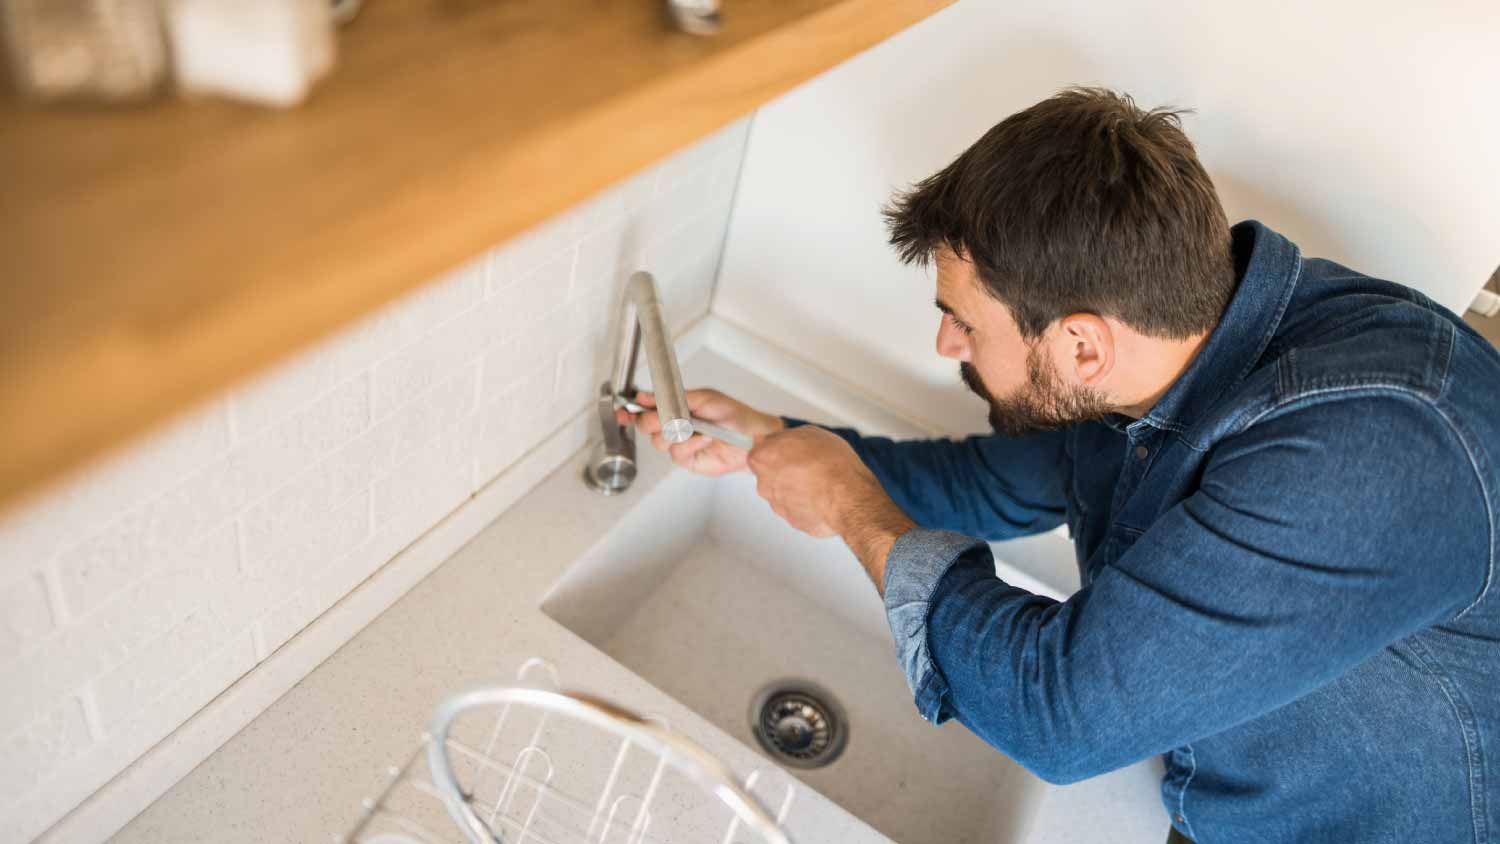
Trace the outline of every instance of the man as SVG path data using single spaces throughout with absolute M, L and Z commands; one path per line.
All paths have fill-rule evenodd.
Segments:
M 897 198 L 887 212 L 893 244 L 905 261 L 936 264 L 939 354 L 959 361 L 964 382 L 988 402 L 994 436 L 903 443 L 779 419 L 706 389 L 687 394 L 694 413 L 756 437 L 749 453 L 698 436 L 670 449 L 678 464 L 711 475 L 749 467 L 774 511 L 808 534 L 842 536 L 883 594 L 900 661 L 924 719 L 954 719 L 1049 782 L 1072 783 L 1161 753 L 1167 768 L 1162 790 L 1176 842 L 1500 842 L 1500 599 L 1495 596 L 1495 515 L 1500 504 L 1500 356 L 1455 316 L 1414 290 L 1299 254 L 1297 246 L 1256 221 L 1230 227 L 1211 183 L 1173 113 L 1143 110 L 1110 91 L 1071 89 L 1002 121 L 950 165 Z M 1031 594 L 998 580 L 986 542 L 1044 531 L 1066 522 L 1076 546 L 1083 587 L 1064 603 Z M 654 412 L 635 422 L 656 435 Z

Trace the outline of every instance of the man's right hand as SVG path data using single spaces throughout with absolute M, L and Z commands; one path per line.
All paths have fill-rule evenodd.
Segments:
M 635 398 L 638 403 L 647 409 L 634 417 L 622 408 L 615 412 L 621 425 L 634 424 L 641 433 L 650 435 L 653 446 L 668 453 L 677 465 L 699 474 L 714 476 L 747 469 L 747 451 L 697 433 L 683 443 L 672 444 L 663 439 L 654 394 L 640 391 Z M 690 412 L 701 419 L 747 435 L 757 442 L 766 435 L 782 430 L 786 426 L 780 417 L 763 413 L 716 390 L 710 389 L 695 389 L 684 392 Z

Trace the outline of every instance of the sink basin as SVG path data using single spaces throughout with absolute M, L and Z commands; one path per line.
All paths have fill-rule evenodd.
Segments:
M 544 612 L 643 678 L 750 747 L 760 749 L 752 733 L 752 704 L 763 689 L 782 680 L 810 681 L 833 697 L 847 716 L 847 746 L 827 767 L 787 770 L 888 837 L 901 842 L 998 842 L 1020 840 L 1024 823 L 1046 786 L 954 722 L 936 728 L 919 718 L 896 661 L 880 598 L 853 556 L 839 539 L 817 540 L 788 528 L 756 494 L 753 477 L 743 474 L 710 480 L 678 470 L 634 503 L 629 514 L 569 570 L 543 601 Z
M 920 719 L 897 663 L 880 596 L 841 539 L 814 539 L 787 526 L 755 492 L 755 478 L 745 473 L 710 480 L 676 469 L 649 490 L 628 490 L 618 501 L 627 511 L 603 537 L 567 569 L 542 600 L 541 611 L 622 665 L 888 837 L 902 844 L 1051 844 L 1095 840 L 1101 825 L 1114 830 L 1118 842 L 1159 842 L 1166 834 L 1156 792 L 1159 775 L 1153 761 L 1064 789 L 1048 785 L 985 744 L 956 721 L 936 727 Z M 842 719 L 846 742 L 834 760 L 821 767 L 805 768 L 768 752 L 754 735 L 755 708 L 770 689 L 790 686 L 815 689 Z M 1059 534 L 996 544 L 998 573 L 1016 586 L 1061 598 L 1078 587 L 1069 541 Z M 827 423 L 830 415 L 706 349 L 682 363 L 690 384 L 713 384 L 755 405 Z M 809 725 L 792 720 L 796 738 Z M 642 442 L 643 457 L 662 460 Z
M 847 746 L 826 768 L 787 770 L 891 839 L 902 842 L 998 842 L 1018 839 L 1031 802 L 1043 796 L 1042 784 L 954 721 L 937 728 L 920 719 L 898 666 L 879 597 L 853 556 L 839 539 L 815 540 L 787 527 L 756 494 L 753 477 L 744 474 L 709 480 L 678 470 L 639 501 L 616 529 L 571 568 L 543 602 L 543 611 L 640 676 L 747 745 L 760 749 L 752 733 L 752 704 L 766 686 L 785 680 L 810 681 L 833 697 L 847 716 Z

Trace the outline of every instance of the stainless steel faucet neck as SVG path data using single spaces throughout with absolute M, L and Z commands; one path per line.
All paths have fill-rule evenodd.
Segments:
M 671 443 L 683 442 L 692 436 L 694 430 L 672 341 L 654 279 L 650 273 L 637 270 L 627 281 L 617 326 L 618 343 L 611 378 L 600 386 L 597 408 L 604 435 L 601 450 L 585 469 L 585 480 L 593 488 L 605 494 L 614 494 L 628 487 L 635 474 L 634 427 L 620 425 L 615 418 L 616 403 L 635 399 L 637 391 L 634 379 L 640 353 L 644 347 L 664 438 Z

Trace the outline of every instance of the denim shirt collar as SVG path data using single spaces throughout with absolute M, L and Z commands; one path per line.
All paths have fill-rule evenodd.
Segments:
M 1184 430 L 1221 396 L 1249 374 L 1276 333 L 1296 285 L 1301 265 L 1300 252 L 1296 245 L 1256 220 L 1239 223 L 1231 229 L 1232 248 L 1237 268 L 1243 268 L 1235 294 L 1219 322 L 1191 364 L 1144 417 L 1125 426 L 1132 428 L 1144 424 L 1164 430 Z

